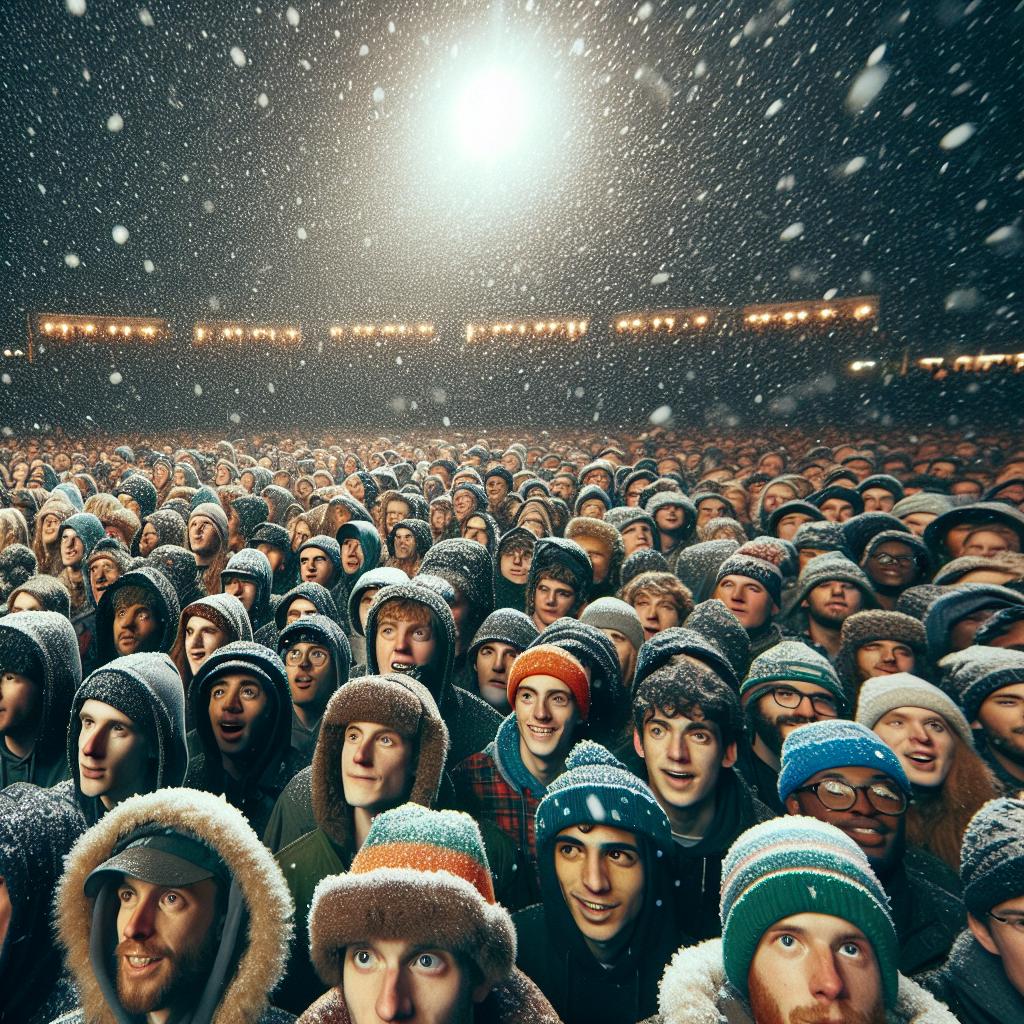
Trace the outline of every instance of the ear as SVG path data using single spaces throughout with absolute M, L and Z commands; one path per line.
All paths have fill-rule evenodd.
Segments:
M 734 741 L 725 747 L 721 762 L 721 768 L 730 768 L 734 766 L 737 760 L 737 743 Z
M 787 814 L 794 815 L 800 815 L 802 811 L 798 797 L 792 793 L 785 801 L 785 806 Z
M 635 752 L 641 759 L 645 758 L 641 736 L 639 731 L 634 726 L 633 733 L 633 744 Z
M 493 987 L 492 983 L 488 981 L 483 981 L 472 990 L 472 998 L 473 1002 L 478 1004 L 483 1002 L 487 997 Z
M 968 912 L 967 917 L 968 926 L 972 934 L 979 944 L 988 952 L 996 956 L 1001 956 L 997 947 L 987 926 L 972 914 Z

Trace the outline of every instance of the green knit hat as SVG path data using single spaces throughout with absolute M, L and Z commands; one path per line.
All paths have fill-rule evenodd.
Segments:
M 891 1009 L 897 1001 L 899 947 L 885 892 L 858 845 L 837 827 L 805 816 L 788 816 L 761 823 L 744 832 L 729 850 L 722 864 L 721 907 L 723 960 L 728 981 L 746 998 L 749 970 L 762 935 L 778 921 L 797 914 L 812 913 L 839 917 L 860 929 L 872 945 L 880 969 L 885 1006 Z
M 783 681 L 796 681 L 810 683 L 821 687 L 835 696 L 844 714 L 848 706 L 848 698 L 835 671 L 827 659 L 805 643 L 798 641 L 785 640 L 776 644 L 754 659 L 740 688 L 740 697 L 745 706 L 764 695 L 775 683 Z

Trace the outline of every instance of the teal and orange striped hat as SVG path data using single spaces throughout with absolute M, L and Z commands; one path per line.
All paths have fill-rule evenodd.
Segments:
M 507 977 L 516 962 L 516 935 L 509 912 L 496 903 L 492 879 L 479 825 L 468 814 L 449 810 L 436 811 L 410 803 L 377 815 L 347 874 L 327 877 L 317 885 L 310 912 L 309 929 L 313 964 L 324 983 L 333 986 L 342 983 L 345 950 L 351 943 L 401 939 L 419 946 L 443 949 L 478 969 L 482 978 L 493 985 Z

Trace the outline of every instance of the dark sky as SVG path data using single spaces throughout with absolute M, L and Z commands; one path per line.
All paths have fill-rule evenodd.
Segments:
M 1020 342 L 1024 190 L 1024 5 L 1010 0 L 919 2 L 621 2 L 617 0 L 520 0 L 508 3 L 345 0 L 6 0 L 0 13 L 0 104 L 3 180 L 0 234 L 4 330 L 18 334 L 27 309 L 164 314 L 184 324 L 209 315 L 283 320 L 425 318 L 591 313 L 660 305 L 726 304 L 879 292 L 894 334 L 997 348 Z M 482 165 L 460 153 L 452 132 L 451 103 L 477 70 L 508 68 L 528 86 L 526 137 L 519 146 Z

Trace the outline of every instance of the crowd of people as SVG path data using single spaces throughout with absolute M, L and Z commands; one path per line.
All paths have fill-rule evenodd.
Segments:
M 1020 1024 L 1024 1017 L 1024 448 L 1006 436 L 843 437 L 696 435 L 658 427 L 642 435 L 420 438 L 257 437 L 233 442 L 139 437 L 106 446 L 55 435 L 5 441 L 0 467 L 0 1023 L 367 1024 L 388 1021 L 566 1024 Z

